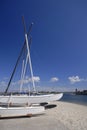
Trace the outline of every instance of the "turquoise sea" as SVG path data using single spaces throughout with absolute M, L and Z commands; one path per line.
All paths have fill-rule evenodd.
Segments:
M 64 93 L 64 94 L 61 100 L 59 101 L 69 102 L 78 104 L 85 105 L 87 106 L 87 95 L 76 95 L 72 93 Z

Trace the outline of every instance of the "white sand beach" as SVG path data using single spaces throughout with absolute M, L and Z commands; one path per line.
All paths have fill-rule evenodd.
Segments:
M 4 119 L 0 119 L 0 130 L 87 130 L 87 106 L 86 106 L 75 104 L 63 102 L 58 101 L 60 102 L 55 102 L 51 104 L 56 104 L 57 106 L 57 107 L 50 109 L 46 109 L 45 113 L 43 115 L 35 116 L 30 118 L 28 117 L 24 118 L 20 118 Z

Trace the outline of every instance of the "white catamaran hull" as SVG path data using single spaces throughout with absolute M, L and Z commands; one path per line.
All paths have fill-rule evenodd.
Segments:
M 25 116 L 30 116 L 39 114 L 43 114 L 45 110 L 45 108 L 41 106 L 37 106 L 39 107 L 0 107 L 0 118 L 5 117 L 12 117 Z
M 58 93 L 60 94 L 55 94 L 41 95 L 37 95 L 33 96 L 35 95 L 30 96 L 26 95 L 18 95 L 4 96 L 0 96 L 0 104 L 4 104 L 8 103 L 13 104 L 36 104 L 34 103 L 38 104 L 41 103 L 54 101 L 59 100 L 62 98 L 63 94 L 64 93 Z

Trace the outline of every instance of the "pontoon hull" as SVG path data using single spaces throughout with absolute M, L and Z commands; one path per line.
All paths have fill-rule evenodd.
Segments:
M 34 96 L 22 95 L 18 95 L 4 96 L 0 96 L 0 104 L 7 104 L 5 103 L 14 104 L 35 104 L 36 103 L 37 104 L 46 102 L 50 102 L 54 101 L 59 100 L 62 98 L 63 94 L 64 93 L 58 93 L 60 94 L 55 94 L 41 95 L 34 95 L 36 96 L 32 95 Z
M 0 118 L 7 117 L 13 117 L 26 116 L 30 116 L 39 114 L 43 114 L 45 110 L 45 108 L 41 106 L 37 106 L 39 107 L 0 107 Z

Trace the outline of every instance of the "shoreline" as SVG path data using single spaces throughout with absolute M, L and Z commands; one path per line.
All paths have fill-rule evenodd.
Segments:
M 67 93 L 65 93 L 60 101 L 62 101 L 71 103 L 78 104 L 82 105 L 87 106 L 87 96 L 85 95 L 78 95 Z
M 30 118 L 26 117 L 27 118 L 20 118 L 4 119 L 0 119 L 0 126 L 2 129 L 3 130 L 20 130 L 18 129 L 25 130 L 23 129 L 28 130 L 54 130 L 52 129 L 57 130 L 57 129 L 60 130 L 87 130 L 87 106 L 82 105 L 78 104 L 70 103 L 61 101 L 58 101 L 50 103 L 53 104 L 57 105 L 57 107 L 50 109 L 46 109 L 45 113 L 42 115 L 34 116 Z
M 68 101 L 65 101 L 62 100 L 57 102 L 61 102 L 68 103 L 79 105 L 86 106 L 87 108 L 87 104 L 82 102 L 76 102 L 72 101 L 74 102 L 70 101 L 72 102 Z

